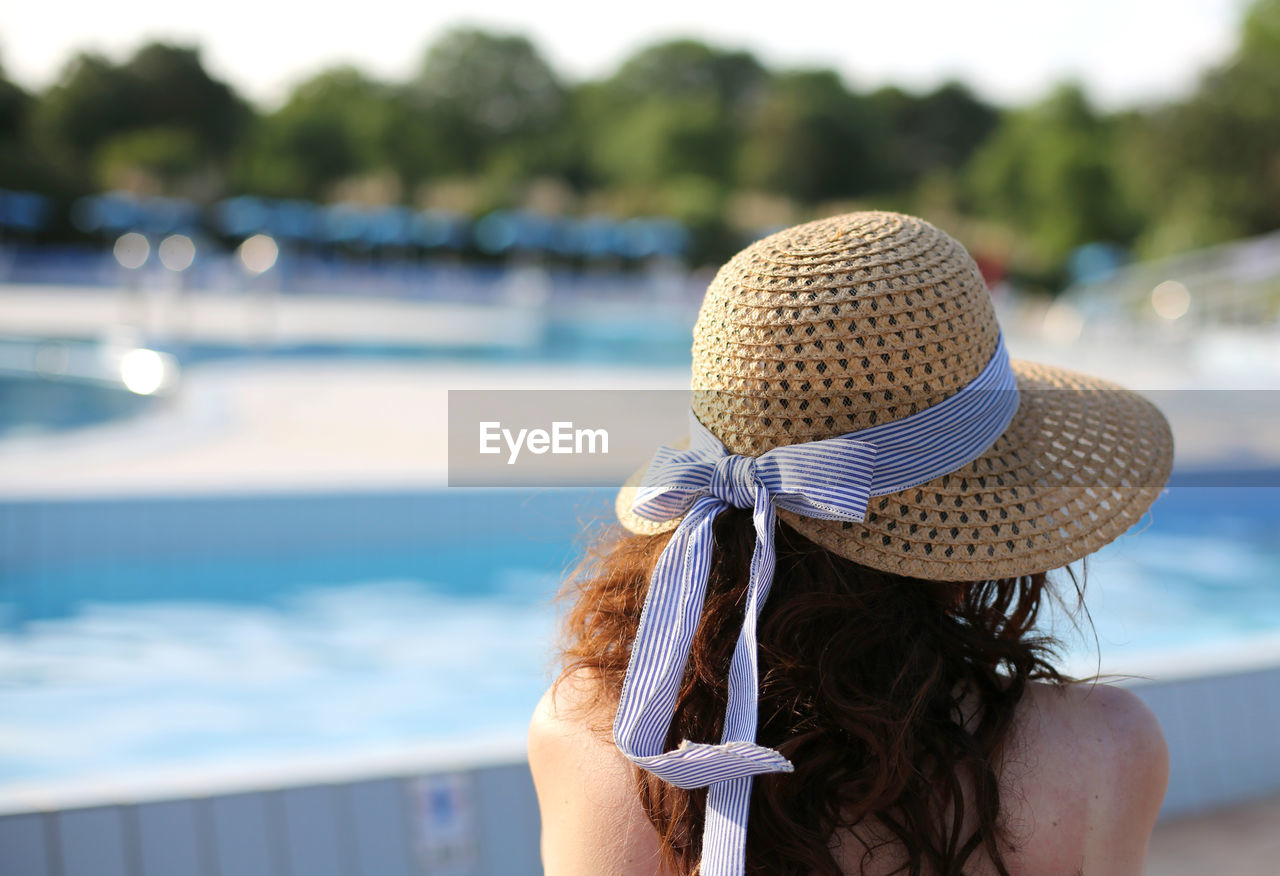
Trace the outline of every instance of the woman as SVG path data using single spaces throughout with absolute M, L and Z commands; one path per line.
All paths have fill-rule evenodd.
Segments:
M 572 583 L 562 675 L 539 705 L 530 729 L 529 754 L 543 818 L 543 858 L 548 876 L 575 874 L 1137 874 L 1166 787 L 1168 763 L 1160 727 L 1138 699 L 1121 689 L 1073 682 L 1053 669 L 1053 644 L 1033 627 L 1043 600 L 1053 596 L 1046 575 L 1125 533 L 1153 502 L 1170 473 L 1172 441 L 1162 415 L 1143 399 L 1097 379 L 1025 362 L 1009 362 L 982 278 L 962 246 L 924 221 L 892 213 L 857 213 L 800 226 L 761 240 L 724 265 L 707 292 L 694 333 L 694 390 L 688 446 L 664 449 L 619 495 L 618 513 L 627 532 L 602 544 Z

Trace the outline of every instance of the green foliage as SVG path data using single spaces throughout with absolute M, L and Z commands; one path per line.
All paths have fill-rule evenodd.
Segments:
M 720 224 L 725 203 L 725 190 L 712 179 L 695 174 L 686 174 L 670 178 L 660 189 L 660 201 L 658 205 L 661 211 L 686 224 L 696 227 L 711 227 Z
M 883 118 L 883 123 L 893 136 L 889 157 L 891 178 L 896 184 L 905 185 L 923 177 L 947 177 L 959 172 L 994 131 L 1001 116 L 995 108 L 979 99 L 962 83 L 950 82 L 927 94 L 918 97 L 895 87 L 882 88 L 870 95 L 870 100 Z
M 739 112 L 753 101 L 768 78 L 768 74 L 755 57 L 747 52 L 721 50 L 693 40 L 684 39 L 660 43 L 642 50 L 625 61 L 614 76 L 605 83 L 610 97 L 625 106 L 645 102 L 651 99 L 703 98 L 712 100 L 729 113 Z
M 753 108 L 741 150 L 739 180 L 747 186 L 786 195 L 808 205 L 826 199 L 855 196 L 886 188 L 890 177 L 889 163 L 891 132 L 872 103 L 849 92 L 834 71 L 791 72 L 777 76 Z
M 0 187 L 29 188 L 40 176 L 38 169 L 39 163 L 35 151 L 29 143 L 28 130 L 29 119 L 34 103 L 32 97 L 21 87 L 0 76 Z
M 21 87 L 0 75 L 0 143 L 8 144 L 20 141 L 25 135 L 28 120 L 33 103 L 32 97 Z
M 135 103 L 135 110 L 140 126 L 166 125 L 187 130 L 213 156 L 226 156 L 236 144 L 244 130 L 249 117 L 246 106 L 225 83 L 213 79 L 203 67 L 198 49 L 154 43 L 141 48 L 121 70 Z
M 1097 240 L 1128 242 L 1135 231 L 1135 221 L 1128 211 L 1111 158 L 1113 134 L 1113 122 L 1097 114 L 1077 85 L 1062 86 L 1046 100 L 1025 110 L 1010 113 L 973 157 L 969 171 L 972 202 L 981 215 L 1001 219 L 1025 233 L 1040 260 L 1048 264 L 1061 264 L 1075 247 Z
M 142 47 L 127 63 L 117 66 L 100 55 L 80 54 L 66 67 L 58 83 L 43 96 L 35 119 L 39 134 L 68 157 L 87 162 L 106 141 L 129 131 L 162 126 L 189 131 L 209 157 L 225 158 L 243 134 L 250 115 L 248 109 L 227 85 L 211 78 L 204 69 L 197 49 L 155 43 Z
M 16 189 L 31 189 L 60 196 L 68 187 L 68 181 L 51 163 L 49 154 L 36 143 L 33 133 L 33 119 L 39 108 L 39 100 L 15 83 L 8 80 L 0 70 L 0 187 Z
M 1273 66 L 1279 63 L 1280 53 L 1280 0 L 1256 0 L 1248 10 L 1243 23 L 1239 58 L 1268 62 Z
M 1280 0 L 1261 0 L 1252 6 L 1243 25 L 1241 47 L 1226 64 L 1204 77 L 1195 93 L 1186 101 L 1160 109 L 1134 127 L 1124 145 L 1122 160 L 1146 223 L 1139 245 L 1145 254 L 1160 255 L 1280 228 Z
M 158 127 L 133 130 L 116 136 L 106 142 L 97 152 L 99 182 L 106 188 L 121 188 L 121 180 L 133 174 L 143 174 L 155 180 L 161 188 L 172 190 L 180 186 L 183 180 L 199 172 L 204 163 L 204 148 L 191 131 L 177 127 Z
M 391 164 L 387 146 L 392 134 L 395 104 L 391 90 L 347 66 L 323 72 L 299 85 L 282 108 L 261 120 L 238 160 L 238 181 L 244 189 L 274 196 L 322 198 L 330 186 L 350 176 Z
M 554 162 L 554 151 L 546 145 L 567 116 L 568 96 L 555 73 L 529 40 L 520 36 L 490 34 L 480 30 L 462 29 L 449 32 L 429 48 L 418 76 L 409 85 L 409 108 L 428 117 L 436 131 L 432 141 L 441 172 L 469 174 L 479 172 L 492 162 L 517 160 L 529 174 L 541 172 Z
M 1185 99 L 1150 110 L 1105 114 L 1093 108 L 1078 87 L 1066 85 L 1031 106 L 1001 112 L 955 81 L 921 95 L 890 87 L 861 95 L 830 70 L 769 71 L 753 55 L 685 39 L 662 42 L 637 51 L 601 80 L 567 85 L 528 38 L 468 28 L 449 31 L 426 50 L 419 71 L 405 83 L 381 83 L 348 66 L 324 71 L 295 87 L 281 106 L 258 116 L 225 84 L 209 76 L 194 48 L 150 43 L 121 64 L 90 52 L 73 57 L 54 86 L 34 97 L 0 75 L 0 186 L 34 189 L 68 197 L 105 186 L 137 186 L 210 200 L 232 192 L 317 199 L 416 200 L 472 210 L 536 203 L 553 210 L 668 213 L 694 229 L 695 257 L 716 260 L 761 224 L 852 204 L 904 209 L 980 226 L 1012 247 L 1015 274 L 1056 277 L 1074 247 L 1103 240 L 1159 255 L 1280 227 L 1280 0 L 1254 0 L 1243 21 L 1237 51 Z
M 725 52 L 694 41 L 681 40 L 648 47 L 624 62 L 613 77 L 584 91 L 579 104 L 590 123 L 584 134 L 592 178 L 606 184 L 655 183 L 683 175 L 703 176 L 725 186 L 732 183 L 739 133 L 745 116 L 758 98 L 768 77 L 754 57 L 744 52 Z
M 599 177 L 611 183 L 657 183 L 686 174 L 703 176 L 724 181 L 727 175 L 725 163 L 733 132 L 715 103 L 704 97 L 691 96 L 666 100 L 654 99 L 641 102 L 618 114 L 614 123 L 603 127 L 595 139 L 595 148 L 591 151 Z

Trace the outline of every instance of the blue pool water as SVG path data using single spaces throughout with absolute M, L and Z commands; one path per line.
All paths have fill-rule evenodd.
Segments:
M 478 739 L 517 741 L 550 675 L 556 587 L 574 558 L 581 523 L 604 515 L 611 497 L 606 491 L 477 491 L 407 495 L 261 497 L 0 504 L 0 785 L 123 771 L 218 764 Z M 1174 487 L 1132 533 L 1090 560 L 1087 588 L 1105 664 L 1122 666 L 1124 655 L 1177 650 L 1280 632 L 1280 489 Z M 1093 637 L 1072 635 L 1068 650 L 1077 657 L 1092 654 Z

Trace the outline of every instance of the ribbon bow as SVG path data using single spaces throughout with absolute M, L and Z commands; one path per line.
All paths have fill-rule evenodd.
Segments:
M 633 646 L 614 724 L 614 741 L 628 759 L 679 788 L 709 787 L 700 872 L 703 876 L 734 876 L 744 871 L 746 828 L 752 778 L 759 774 L 794 771 L 793 765 L 777 751 L 756 744 L 758 677 L 756 625 L 772 582 L 775 563 L 774 539 L 777 507 L 813 518 L 858 522 L 864 520 L 869 499 L 915 486 L 957 469 L 979 457 L 1007 427 L 1019 405 L 1016 385 L 1002 338 L 988 365 L 970 384 L 940 403 L 903 419 L 839 437 L 775 448 L 756 458 L 732 454 L 690 413 L 690 446 L 686 451 L 660 447 L 646 472 L 631 508 L 638 516 L 655 521 L 683 518 L 655 567 Z M 684 741 L 675 751 L 663 752 L 692 642 L 701 615 L 710 568 L 714 518 L 727 507 L 752 508 L 756 538 L 747 586 L 745 616 L 730 664 L 727 713 L 719 744 Z

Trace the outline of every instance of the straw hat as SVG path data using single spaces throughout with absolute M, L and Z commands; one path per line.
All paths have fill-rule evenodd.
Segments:
M 959 243 L 924 220 L 890 212 L 860 212 L 795 226 L 750 245 L 722 267 L 708 289 L 693 333 L 693 407 L 699 419 L 732 453 L 757 456 L 775 447 L 838 436 L 911 415 L 949 397 L 974 379 L 992 357 L 1000 333 L 987 289 L 972 259 Z M 1172 439 L 1165 417 L 1147 400 L 1104 380 L 1054 367 L 1014 360 L 1021 405 L 1004 434 L 976 461 L 912 489 L 871 499 L 864 523 L 825 521 L 780 511 L 779 517 L 818 545 L 865 566 L 922 579 L 985 580 L 1046 571 L 1079 559 L 1120 536 L 1144 514 L 1166 483 L 1172 465 Z M 630 512 L 641 470 L 619 492 L 616 512 L 628 530 L 649 535 L 673 529 L 679 521 L 650 522 Z

